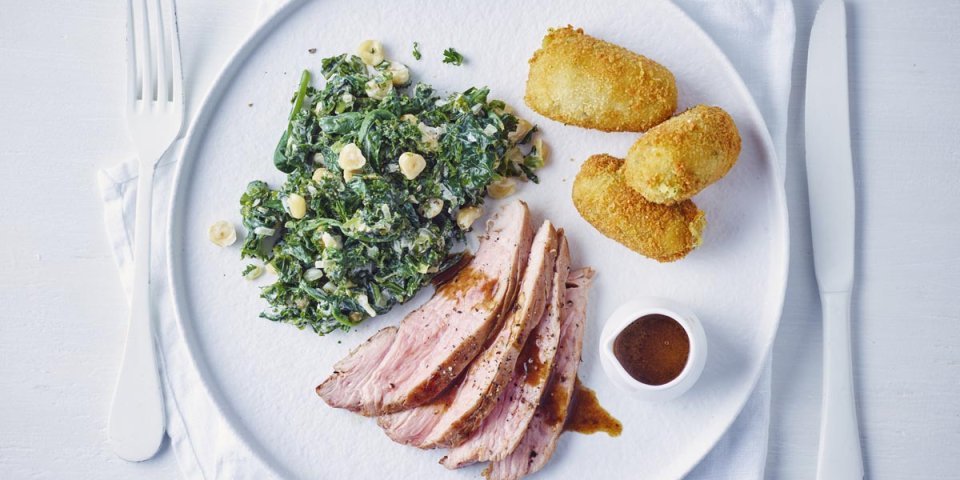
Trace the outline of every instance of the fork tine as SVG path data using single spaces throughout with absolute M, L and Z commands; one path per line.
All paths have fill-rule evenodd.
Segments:
M 154 58 L 154 62 L 156 66 L 157 77 L 157 101 L 161 103 L 167 102 L 168 98 L 168 78 L 167 73 L 168 51 L 166 43 L 166 31 L 165 20 L 159 0 L 149 0 L 148 20 L 150 25 Z
M 183 91 L 183 82 L 181 66 L 181 54 L 180 50 L 178 20 L 175 0 L 163 0 L 168 14 L 168 20 L 165 24 L 169 26 L 169 50 L 171 55 L 172 99 L 174 106 L 182 107 L 184 102 Z
M 135 105 L 137 99 L 141 93 L 135 89 L 137 88 L 138 73 L 135 50 L 137 42 L 135 38 L 134 25 L 134 17 L 132 0 L 127 0 L 127 11 L 128 15 L 126 25 L 127 82 L 126 87 L 127 106 L 131 111 Z
M 139 31 L 140 34 L 136 41 L 138 66 L 141 76 L 141 94 L 140 99 L 144 102 L 143 106 L 153 98 L 153 65 L 151 59 L 150 34 L 145 0 L 139 0 L 139 9 L 133 9 L 135 18 L 134 28 L 135 32 Z

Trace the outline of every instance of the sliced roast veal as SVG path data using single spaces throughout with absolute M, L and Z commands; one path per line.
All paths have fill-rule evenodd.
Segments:
M 406 411 L 382 417 L 377 421 L 393 440 L 425 448 L 457 446 L 474 432 L 493 407 L 503 388 L 509 379 L 525 341 L 542 316 L 552 279 L 557 250 L 556 229 L 548 222 L 544 222 L 534 238 L 529 260 L 521 282 L 515 305 L 506 316 L 500 330 L 479 356 L 469 366 L 460 382 L 434 402 Z
M 368 416 L 388 414 L 416 407 L 436 398 L 466 367 L 482 349 L 486 340 L 497 327 L 502 311 L 508 308 L 513 300 L 519 278 L 529 254 L 532 234 L 527 206 L 520 200 L 502 208 L 488 224 L 488 231 L 481 241 L 474 259 L 450 281 L 439 287 L 433 298 L 403 319 L 395 333 L 378 341 L 363 344 L 335 367 L 333 374 L 317 387 L 317 394 L 333 407 L 349 409 Z
M 561 230 L 558 234 L 558 252 L 551 290 L 548 297 L 546 310 L 537 326 L 531 333 L 521 353 L 511 378 L 490 414 L 485 418 L 475 433 L 462 444 L 450 450 L 440 463 L 449 468 L 459 468 L 476 462 L 500 460 L 510 454 L 521 441 L 536 410 L 547 384 L 554 361 L 560 336 L 560 314 L 563 303 L 569 271 L 569 252 L 566 240 Z
M 383 358 L 389 350 L 398 329 L 394 325 L 381 329 L 363 343 L 352 349 L 348 356 L 342 359 L 334 365 L 334 371 L 350 371 L 367 370 L 375 368 L 379 365 Z
M 552 456 L 566 420 L 580 361 L 586 318 L 585 314 L 589 288 L 593 274 L 591 269 L 581 269 L 571 273 L 566 292 L 564 306 L 561 312 L 561 335 L 551 377 L 540 403 L 520 443 L 508 457 L 491 463 L 483 473 L 488 480 L 516 480 L 541 469 Z

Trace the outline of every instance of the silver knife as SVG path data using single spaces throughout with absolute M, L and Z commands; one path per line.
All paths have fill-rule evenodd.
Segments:
M 805 129 L 806 161 L 815 270 L 821 298 L 823 321 L 823 387 L 817 476 L 819 480 L 846 480 L 863 478 L 863 465 L 853 384 L 850 325 L 850 303 L 854 272 L 855 204 L 849 121 L 848 75 L 845 8 L 842 0 L 825 0 L 819 8 L 811 31 L 808 56 L 805 103 Z

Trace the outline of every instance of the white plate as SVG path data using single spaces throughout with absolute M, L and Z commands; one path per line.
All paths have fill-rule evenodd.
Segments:
M 478 478 L 479 466 L 450 473 L 436 463 L 442 452 L 422 451 L 392 443 L 371 420 L 325 406 L 313 390 L 330 372 L 334 362 L 375 330 L 394 323 L 430 294 L 425 292 L 407 304 L 352 331 L 323 337 L 257 318 L 263 306 L 257 284 L 242 280 L 238 248 L 218 249 L 207 240 L 206 230 L 213 221 L 227 218 L 239 225 L 238 199 L 248 181 L 260 178 L 277 185 L 284 177 L 272 167 L 271 154 L 288 115 L 289 101 L 303 67 L 318 72 L 321 57 L 353 51 L 363 38 L 381 38 L 390 58 L 409 64 L 416 80 L 423 80 L 446 92 L 483 84 L 541 127 L 553 153 L 539 185 L 525 184 L 519 191 L 537 218 L 548 218 L 568 231 L 575 265 L 591 265 L 599 272 L 591 296 L 581 376 L 624 426 L 623 436 L 565 434 L 543 478 L 678 478 L 690 470 L 710 449 L 738 415 L 758 378 L 778 326 L 786 278 L 788 237 L 784 194 L 771 141 L 753 100 L 725 57 L 692 21 L 669 2 L 617 0 L 598 3 L 580 1 L 431 3 L 409 0 L 380 3 L 366 0 L 354 2 L 323 1 L 287 6 L 248 40 L 222 73 L 193 123 L 178 171 L 168 239 L 170 280 L 182 331 L 208 391 L 239 436 L 281 476 L 323 478 Z M 563 126 L 532 113 L 522 102 L 528 59 L 549 27 L 570 24 L 658 60 L 674 72 L 679 84 L 681 109 L 700 102 L 720 105 L 732 114 L 744 139 L 741 158 L 728 176 L 695 198 L 709 219 L 703 246 L 681 261 L 663 265 L 644 258 L 600 235 L 574 211 L 568 190 L 580 164 L 590 154 L 605 152 L 622 156 L 637 135 L 608 133 Z M 701 318 L 710 344 L 708 363 L 699 382 L 682 398 L 663 404 L 645 404 L 620 392 L 604 377 L 598 357 L 598 338 L 603 322 L 619 304 L 638 296 L 664 296 L 687 304 Z M 468 59 L 462 68 L 441 64 L 442 49 L 453 45 Z M 412 41 L 419 41 L 424 59 L 415 62 L 411 56 Z

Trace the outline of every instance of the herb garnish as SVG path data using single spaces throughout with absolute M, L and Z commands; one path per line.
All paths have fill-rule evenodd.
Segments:
M 416 60 L 420 60 L 422 56 L 420 51 L 418 42 L 414 41 L 416 42 L 413 42 L 413 49 L 412 54 L 413 56 Z
M 444 50 L 443 55 L 443 63 L 450 64 L 457 66 L 463 65 L 464 59 L 463 55 L 451 47 Z
M 353 326 L 364 319 L 389 311 L 396 304 L 410 299 L 438 273 L 455 264 L 461 255 L 451 251 L 466 238 L 456 219 L 461 209 L 482 205 L 489 184 L 512 176 L 537 182 L 534 170 L 543 165 L 540 150 L 529 146 L 531 134 L 512 133 L 522 123 L 501 101 L 488 99 L 488 88 L 473 88 L 445 97 L 438 96 L 430 86 L 420 83 L 402 92 L 392 84 L 395 62 L 384 62 L 370 69 L 355 55 L 341 55 L 322 60 L 323 88 L 310 87 L 310 74 L 305 71 L 292 101 L 294 108 L 274 154 L 274 165 L 288 176 L 278 190 L 259 180 L 250 182 L 240 200 L 245 236 L 241 257 L 259 259 L 278 274 L 274 283 L 261 289 L 270 306 L 261 317 L 312 329 L 321 334 Z M 350 143 L 357 145 L 366 159 L 362 169 L 345 174 L 338 163 L 339 150 Z M 423 155 L 427 167 L 411 181 L 398 170 L 398 156 L 406 151 Z M 306 200 L 307 212 L 300 219 L 291 216 L 288 200 L 296 195 Z

